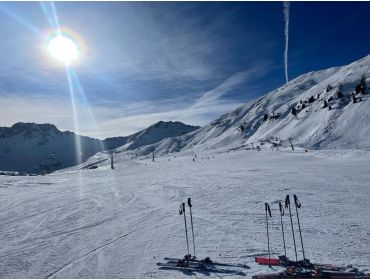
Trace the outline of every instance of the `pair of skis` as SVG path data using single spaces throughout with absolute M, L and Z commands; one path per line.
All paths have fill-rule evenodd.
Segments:
M 342 271 L 346 270 L 351 267 L 350 266 L 346 267 L 339 266 L 335 266 L 330 264 L 314 264 L 307 260 L 295 261 L 290 260 L 284 256 L 279 256 L 278 258 L 274 258 L 258 257 L 255 258 L 256 263 L 263 265 L 279 266 L 286 267 L 294 267 L 308 269 L 318 268 L 327 270 L 336 271 Z
M 270 207 L 268 203 L 265 203 L 266 225 L 267 233 L 268 255 L 268 266 L 274 265 L 278 265 L 275 258 L 274 262 L 271 260 L 270 249 L 269 226 L 269 220 L 272 216 Z M 290 201 L 290 197 L 288 194 L 285 199 L 285 209 L 288 209 L 290 218 L 292 232 L 295 254 L 295 259 L 298 264 L 298 259 L 296 242 L 292 217 L 291 206 Z M 301 244 L 303 257 L 303 262 L 305 263 L 307 262 L 304 249 L 303 241 L 299 216 L 298 209 L 301 208 L 301 204 L 296 195 L 294 193 L 294 202 L 296 210 L 296 214 L 298 223 Z M 285 213 L 284 208 L 280 200 L 279 202 L 280 219 L 281 225 L 283 242 L 284 250 L 284 256 L 286 260 L 287 258 L 285 235 L 284 230 L 283 217 Z M 256 257 L 256 263 L 258 260 Z
M 307 278 L 314 279 L 370 279 L 370 275 L 362 272 L 340 271 L 327 270 L 319 269 L 306 269 L 291 267 L 280 272 L 264 274 L 255 275 L 251 278 L 256 279 L 288 279 L 292 278 L 297 279 L 309 279 Z
M 216 275 L 220 278 L 221 278 L 218 274 L 238 275 L 238 276 L 245 278 L 246 274 L 240 269 L 236 270 L 237 269 L 230 269 L 217 267 L 217 266 L 209 265 L 201 263 L 190 263 L 189 266 L 180 266 L 174 265 L 170 263 L 158 263 L 159 267 L 160 266 L 159 270 L 176 271 L 180 271 L 186 274 L 193 274 L 196 272 L 201 273 L 205 275 L 210 275 L 210 273 L 212 273 Z
M 250 267 L 244 264 L 235 263 L 235 264 L 226 263 L 214 262 L 208 257 L 204 259 L 199 260 L 195 258 L 189 259 L 189 262 L 184 259 L 172 258 L 167 257 L 163 258 L 168 262 L 164 263 L 157 263 L 161 270 L 177 270 L 181 271 L 185 273 L 190 273 L 194 272 L 222 274 L 237 275 L 244 277 L 247 275 L 241 270 L 245 269 L 249 269 Z
M 282 202 L 279 200 L 280 222 L 281 222 L 282 236 L 284 248 L 284 255 L 277 258 L 271 258 L 270 252 L 269 233 L 269 220 L 272 216 L 270 207 L 268 203 L 265 203 L 266 220 L 268 253 L 268 257 L 256 257 L 255 260 L 259 265 L 280 266 L 287 268 L 284 271 L 276 273 L 254 275 L 253 278 L 258 279 L 265 279 L 272 278 L 276 279 L 281 278 L 325 278 L 329 279 L 340 278 L 370 278 L 370 274 L 366 274 L 351 266 L 344 267 L 327 264 L 315 264 L 306 259 L 305 254 L 298 210 L 302 206 L 296 195 L 293 195 L 301 243 L 302 248 L 303 260 L 298 260 L 298 256 L 291 209 L 290 197 L 288 194 L 285 199 L 285 206 L 283 207 Z M 287 259 L 287 255 L 284 230 L 283 217 L 285 213 L 284 208 L 289 210 L 290 221 L 291 225 L 294 246 L 295 254 L 295 261 Z
M 340 266 L 336 266 L 328 264 L 313 264 L 309 262 L 301 261 L 297 262 L 288 260 L 282 256 L 277 259 L 272 259 L 273 261 L 280 262 L 280 265 L 284 266 L 285 270 L 279 272 L 255 275 L 251 278 L 258 279 L 268 279 L 291 278 L 300 278 L 339 279 L 370 279 L 370 274 L 367 274 L 354 267 L 350 265 L 345 267 Z
M 228 264 L 224 263 L 214 262 L 208 257 L 198 260 L 196 256 L 196 252 L 194 231 L 194 227 L 192 213 L 192 203 L 191 198 L 188 198 L 187 205 L 189 208 L 191 226 L 191 230 L 193 246 L 193 257 L 190 253 L 189 239 L 188 232 L 188 226 L 186 214 L 186 203 L 184 202 L 180 204 L 179 214 L 184 216 L 185 236 L 186 237 L 187 253 L 182 259 L 176 258 L 163 258 L 168 262 L 164 263 L 160 262 L 156 264 L 163 270 L 173 270 L 204 271 L 216 273 L 232 273 L 240 275 L 245 276 L 242 272 L 232 269 L 227 269 L 227 267 L 232 268 L 250 268 L 246 265 L 240 264 Z
M 189 249 L 189 245 L 188 232 L 186 214 L 186 206 L 185 202 L 181 203 L 179 211 L 179 214 L 184 216 L 185 234 L 186 238 L 187 250 L 187 254 L 184 258 L 184 261 L 187 261 L 188 265 L 190 265 L 190 260 L 192 259 L 196 260 L 196 256 L 195 241 L 193 226 L 192 210 L 192 206 L 191 199 L 190 196 L 187 201 L 187 204 L 189 208 L 191 224 L 191 228 L 193 245 L 193 250 L 194 254 L 192 258 Z

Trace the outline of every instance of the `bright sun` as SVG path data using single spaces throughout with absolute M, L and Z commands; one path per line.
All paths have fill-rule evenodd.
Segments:
M 67 65 L 71 64 L 72 61 L 77 59 L 79 55 L 79 50 L 77 44 L 71 39 L 65 36 L 61 35 L 58 35 L 54 37 L 48 42 L 47 48 L 52 57 L 61 62 L 62 62 Z

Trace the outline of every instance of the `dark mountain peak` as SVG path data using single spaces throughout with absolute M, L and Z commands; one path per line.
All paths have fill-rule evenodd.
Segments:
M 20 122 L 16 123 L 10 128 L 19 132 L 20 132 L 28 130 L 39 131 L 45 131 L 45 132 L 53 130 L 54 131 L 59 131 L 55 125 L 47 123 L 42 124 L 32 123 L 34 122 L 30 123 L 29 123 Z
M 170 137 L 174 137 L 186 134 L 193 131 L 201 127 L 189 125 L 176 121 L 159 121 L 140 131 L 134 134 L 124 137 L 118 137 L 108 138 L 104 140 L 107 149 L 112 149 L 129 144 L 126 147 L 127 150 L 131 150 L 140 147 L 158 142 L 166 138 Z
M 148 128 L 153 127 L 159 127 L 163 128 L 174 127 L 186 127 L 199 128 L 199 126 L 188 125 L 182 122 L 178 121 L 157 121 L 159 122 L 153 124 Z
M 40 136 L 45 138 L 46 136 L 51 134 L 52 133 L 58 134 L 58 135 L 62 133 L 63 132 L 59 131 L 55 125 L 47 123 L 43 124 L 19 122 L 12 125 L 14 126 L 8 127 L 1 127 L 0 130 L 0 138 L 6 138 L 11 137 L 15 135 L 21 134 L 23 135 L 25 139 L 31 139 L 35 137 L 39 137 Z

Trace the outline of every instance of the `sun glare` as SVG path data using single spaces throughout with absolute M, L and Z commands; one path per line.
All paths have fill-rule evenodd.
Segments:
M 51 56 L 57 60 L 67 65 L 70 65 L 73 61 L 77 59 L 79 55 L 79 50 L 77 44 L 71 39 L 65 36 L 59 34 L 59 35 L 56 36 L 50 39 L 48 43 L 47 48 Z

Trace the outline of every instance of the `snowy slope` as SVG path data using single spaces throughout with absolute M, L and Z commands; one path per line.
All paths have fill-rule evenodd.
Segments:
M 287 145 L 288 138 L 293 138 L 294 144 L 304 148 L 370 148 L 370 103 L 368 95 L 358 94 L 357 99 L 362 98 L 361 102 L 353 103 L 351 95 L 363 74 L 367 80 L 366 84 L 370 86 L 370 55 L 346 66 L 332 68 L 325 70 L 307 73 L 291 81 L 285 85 L 256 100 L 251 101 L 233 111 L 226 114 L 198 130 L 184 136 L 164 140 L 154 145 L 137 150 L 140 155 L 146 155 L 154 149 L 158 155 L 190 148 L 201 150 L 223 147 L 233 148 L 252 143 L 258 143 L 262 141 L 270 142 L 272 138 L 277 138 Z M 296 118 L 291 114 L 293 106 L 297 112 Z M 326 99 L 331 108 L 323 108 Z M 343 94 L 342 98 L 337 97 L 338 90 Z M 313 103 L 308 101 L 313 96 Z M 266 113 L 267 120 L 263 121 Z M 305 108 L 301 109 L 303 103 Z
M 160 121 L 145 129 L 134 134 L 126 137 L 120 137 L 108 138 L 104 140 L 104 142 L 108 149 L 115 148 L 123 146 L 121 150 L 130 150 L 155 143 L 167 138 L 172 137 L 180 136 L 201 128 L 198 126 L 187 125 L 181 122 L 174 122 L 170 121 L 168 122 Z
M 370 223 L 368 215 L 370 208 L 368 201 L 370 196 L 368 167 L 370 163 L 370 153 L 362 150 L 315 150 L 309 153 L 280 151 L 242 151 L 212 154 L 209 160 L 198 158 L 194 163 L 191 156 L 177 153 L 175 157 L 159 157 L 154 163 L 149 160 L 131 160 L 123 152 L 116 155 L 115 171 L 110 169 L 109 162 L 102 163 L 97 170 L 64 170 L 44 176 L 26 177 L 0 176 L 0 218 L 2 222 L 0 229 L 0 278 L 217 278 L 250 278 L 257 273 L 275 272 L 279 269 L 254 264 L 254 256 L 267 254 L 264 202 L 270 202 L 273 217 L 270 221 L 271 249 L 274 256 L 283 254 L 280 219 L 276 202 L 287 194 L 297 194 L 302 204 L 299 212 L 306 255 L 311 261 L 343 265 L 352 264 L 361 269 L 369 269 Z M 178 257 L 186 254 L 186 247 L 183 218 L 178 213 L 179 204 L 190 196 L 193 200 L 193 213 L 197 254 L 199 258 L 210 257 L 217 262 L 247 264 L 251 269 L 230 267 L 228 271 L 217 273 L 197 272 L 193 274 L 158 269 L 156 263 L 162 261 L 164 257 Z M 290 229 L 289 218 L 285 215 L 284 220 L 288 256 L 294 258 L 293 240 Z M 301 259 L 300 242 L 297 253 Z M 300 234 L 296 231 L 297 243 Z
M 123 149 L 131 149 L 154 143 L 171 136 L 178 136 L 197 129 L 200 127 L 187 125 L 180 122 L 159 122 L 143 130 L 130 136 L 122 137 L 108 138 L 102 141 L 90 137 L 78 136 L 70 131 L 63 132 L 57 129 L 54 125 L 48 124 L 22 123 L 17 123 L 11 127 L 0 127 L 0 171 L 15 171 L 39 173 L 44 171 L 47 172 L 75 165 L 78 163 L 76 159 L 76 139 L 78 138 L 81 144 L 82 162 L 96 153 L 105 149 L 113 149 L 125 145 Z

